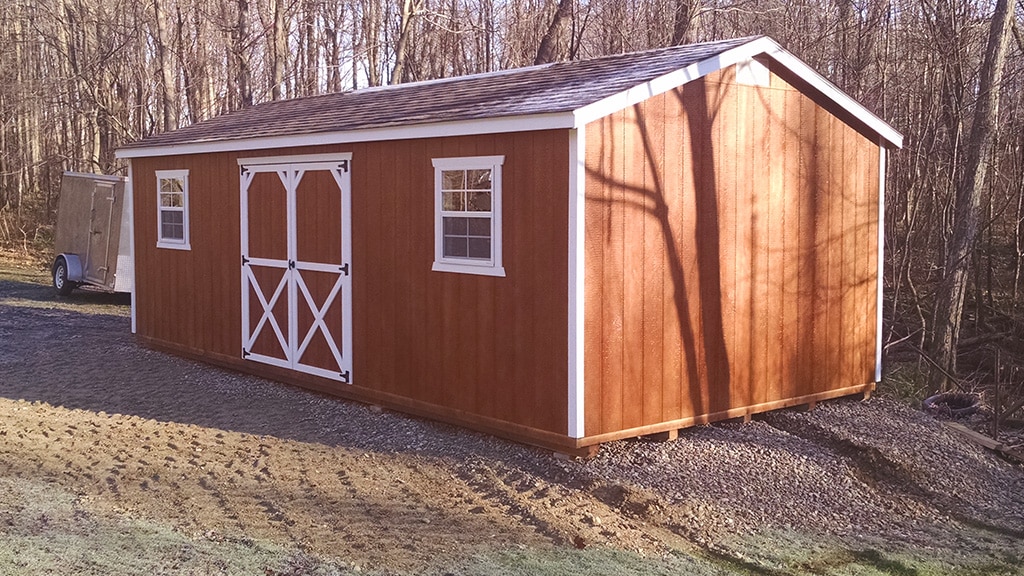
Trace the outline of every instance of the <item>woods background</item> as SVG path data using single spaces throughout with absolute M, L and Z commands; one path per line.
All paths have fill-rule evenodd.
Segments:
M 4 0 L 0 12 L 0 246 L 49 255 L 60 175 L 65 170 L 125 174 L 125 166 L 114 159 L 114 150 L 123 143 L 263 101 L 519 67 L 545 61 L 577 59 L 684 43 L 760 34 L 770 36 L 906 135 L 905 148 L 890 154 L 886 214 L 886 351 L 891 365 L 906 373 L 889 375 L 915 388 L 941 385 L 920 375 L 937 363 L 956 376 L 960 387 L 979 386 L 994 379 L 994 349 L 1002 348 L 1006 381 L 1021 381 L 1011 367 L 1024 365 L 1024 66 L 1023 0 L 524 0 Z M 1009 10 L 1002 75 L 993 76 L 984 70 L 1000 5 Z M 950 271 L 963 263 L 963 315 L 949 297 Z M 936 331 L 954 314 L 952 358 L 943 360 Z M 970 151 L 977 151 L 981 116 L 991 120 L 990 153 L 972 162 Z M 956 230 L 970 224 L 976 218 L 963 256 L 958 256 Z M 965 198 L 963 180 L 980 163 L 982 180 Z M 995 110 L 985 107 L 988 92 L 997 94 Z M 992 92 L 986 89 L 985 77 L 996 79 Z

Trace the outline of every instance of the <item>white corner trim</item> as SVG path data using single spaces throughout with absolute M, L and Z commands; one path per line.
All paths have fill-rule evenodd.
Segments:
M 877 279 L 876 334 L 875 382 L 880 382 L 882 378 L 883 324 L 884 259 L 885 225 L 885 194 L 886 172 L 886 148 L 883 142 L 879 142 L 879 151 L 878 216 Z
M 578 439 L 585 436 L 585 372 L 584 368 L 585 332 L 584 300 L 585 296 L 585 194 L 586 169 L 585 126 L 569 131 L 569 168 L 568 279 L 568 436 Z
M 128 159 L 127 173 L 128 175 L 125 182 L 125 204 L 123 209 L 128 211 L 129 219 L 129 256 L 133 273 L 133 277 L 130 290 L 131 298 L 130 308 L 131 316 L 131 334 L 137 334 L 137 299 L 136 290 L 138 274 L 138 270 L 135 253 L 135 235 L 134 192 L 133 183 L 134 185 L 133 165 L 132 161 Z
M 761 37 L 712 57 L 654 79 L 576 110 L 573 114 L 575 118 L 574 128 L 581 128 L 590 122 L 634 105 L 647 99 L 674 89 L 714 72 L 748 61 L 755 56 L 765 54 L 800 77 L 828 98 L 863 122 L 887 142 L 896 147 L 902 147 L 903 136 L 890 126 L 847 95 L 826 79 L 768 37 Z
M 120 159 L 188 154 L 247 151 L 267 149 L 396 140 L 501 133 L 570 128 L 573 124 L 573 115 L 567 112 L 558 113 L 479 119 L 450 122 L 409 125 L 355 130 L 231 140 L 223 140 L 174 145 L 160 145 L 115 150 L 115 156 Z

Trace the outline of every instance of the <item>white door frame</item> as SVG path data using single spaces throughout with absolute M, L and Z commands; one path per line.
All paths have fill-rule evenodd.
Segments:
M 242 303 L 242 357 L 347 383 L 352 384 L 351 201 L 350 153 L 341 153 L 237 159 L 240 172 L 240 224 Z M 341 265 L 300 261 L 297 256 L 297 189 L 304 173 L 313 171 L 327 171 L 331 173 L 341 192 Z M 287 260 L 249 257 L 248 189 L 256 173 L 276 172 L 287 194 Z M 318 331 L 322 332 L 339 366 L 339 372 L 301 363 L 300 359 L 309 343 Z M 317 306 L 302 277 L 304 270 L 339 274 L 338 278 L 323 306 Z M 253 353 L 249 350 L 261 332 L 269 324 L 284 351 L 285 359 Z M 341 348 L 337 345 L 324 320 L 324 315 L 340 292 L 342 315 Z M 249 264 L 285 270 L 282 279 L 270 294 L 260 286 Z M 314 320 L 306 334 L 299 335 L 298 318 L 301 297 L 312 313 Z M 251 285 L 264 312 L 254 328 L 250 323 Z M 287 326 L 281 326 L 271 312 L 281 297 L 287 298 Z

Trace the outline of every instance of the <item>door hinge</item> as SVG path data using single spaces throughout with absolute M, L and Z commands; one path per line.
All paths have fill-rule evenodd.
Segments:
M 288 267 L 290 269 L 294 269 L 296 266 L 296 262 L 292 260 L 289 260 Z
M 340 377 L 343 382 L 346 383 L 350 383 L 350 371 L 345 371 L 340 373 Z
M 244 266 L 248 264 L 249 263 L 249 259 L 243 254 L 241 257 L 242 265 Z
M 340 271 L 347 276 L 349 275 L 349 265 L 350 264 L 346 263 L 338 268 Z
M 341 160 L 339 163 L 339 167 L 340 167 L 342 171 L 347 173 L 349 170 L 349 161 L 347 160 Z
M 244 348 L 243 347 L 242 353 L 242 357 L 245 358 L 247 357 L 252 354 L 249 351 Z

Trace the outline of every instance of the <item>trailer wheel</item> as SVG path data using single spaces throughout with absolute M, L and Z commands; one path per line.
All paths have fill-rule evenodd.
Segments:
M 58 257 L 53 268 L 53 285 L 57 292 L 61 296 L 68 296 L 77 285 L 68 279 L 68 268 L 67 263 L 64 257 Z

